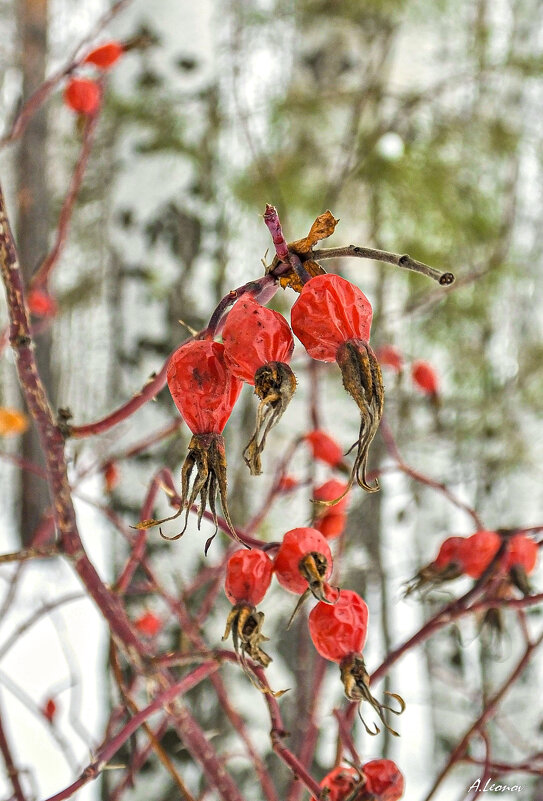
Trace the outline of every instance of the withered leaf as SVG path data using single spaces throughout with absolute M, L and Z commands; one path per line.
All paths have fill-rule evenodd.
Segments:
M 307 254 L 317 242 L 332 235 L 339 220 L 335 219 L 331 212 L 327 210 L 316 218 L 312 225 L 308 235 L 304 238 L 288 244 L 288 248 L 299 255 Z
M 303 285 L 299 277 L 293 269 L 287 273 L 283 274 L 279 279 L 279 282 L 282 288 L 290 287 L 297 292 L 300 293 L 303 287 Z M 307 261 L 303 261 L 303 266 L 312 277 L 321 274 L 325 274 L 326 271 L 316 262 L 308 259 Z

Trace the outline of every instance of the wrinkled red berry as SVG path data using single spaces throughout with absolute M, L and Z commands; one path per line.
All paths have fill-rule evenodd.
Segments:
M 398 767 L 392 760 L 384 759 L 376 759 L 365 764 L 361 770 L 366 779 L 366 783 L 364 789 L 375 796 L 376 801 L 399 801 L 403 794 L 404 790 L 404 778 Z
M 84 78 L 72 78 L 65 89 L 64 96 L 65 103 L 73 110 L 82 114 L 93 115 L 98 109 L 101 102 L 101 91 L 100 87 L 95 81 Z
M 121 43 L 117 41 L 111 41 L 92 50 L 84 59 L 82 63 L 89 63 L 103 70 L 107 70 L 117 62 L 124 52 Z
M 294 341 L 289 325 L 282 315 L 261 305 L 251 295 L 244 295 L 234 305 L 228 315 L 222 334 L 226 361 L 233 374 L 238 378 L 252 385 L 255 385 L 255 374 L 259 368 L 271 362 L 289 363 L 294 347 Z
M 310 445 L 314 458 L 327 464 L 334 467 L 340 464 L 343 459 L 343 451 L 339 444 L 329 435 L 323 430 L 318 429 L 310 432 L 305 436 L 305 441 Z
M 439 390 L 439 384 L 437 374 L 433 367 L 428 362 L 420 360 L 413 363 L 411 372 L 414 383 L 425 393 L 431 395 L 437 395 Z
M 336 602 L 332 604 L 320 602 L 314 607 L 309 616 L 309 632 L 314 645 L 318 652 L 326 659 L 339 663 L 352 654 L 362 654 L 367 634 L 368 610 L 366 603 L 356 592 L 349 590 L 342 590 Z
M 501 544 L 501 540 L 498 534 L 493 531 L 482 530 L 477 532 L 464 540 L 464 544 L 461 550 L 461 556 L 464 572 L 469 576 L 476 579 L 479 578 L 486 569 L 496 554 Z
M 142 634 L 149 637 L 154 637 L 160 632 L 163 626 L 163 621 L 153 613 L 149 611 L 147 611 L 140 616 L 134 623 L 137 630 Z
M 399 373 L 403 370 L 403 359 L 399 350 L 395 347 L 391 345 L 383 345 L 376 350 L 376 355 L 381 365 L 389 367 L 396 372 Z
M 236 551 L 227 562 L 225 585 L 225 593 L 229 601 L 233 604 L 244 603 L 255 607 L 263 599 L 272 579 L 273 563 L 264 551 L 257 549 Z
M 192 340 L 179 348 L 171 357 L 167 371 L 167 380 L 171 395 L 184 420 L 194 434 L 211 433 L 222 433 L 241 390 L 242 384 L 231 372 L 226 365 L 223 345 L 209 340 Z
M 372 306 L 362 291 L 357 287 L 336 274 L 316 275 L 305 284 L 291 311 L 292 330 L 304 345 L 309 355 L 318 360 L 328 362 L 335 361 L 338 348 L 349 339 L 369 340 L 372 317 Z
M 291 530 L 284 535 L 283 540 L 274 560 L 274 570 L 281 585 L 286 589 L 297 594 L 304 594 L 313 581 L 320 586 L 311 587 L 312 591 L 322 593 L 322 584 L 330 577 L 332 570 L 332 556 L 329 545 L 321 533 L 313 528 L 305 527 Z
M 356 769 L 350 766 L 338 766 L 328 773 L 320 783 L 321 788 L 325 788 L 329 790 L 328 801 L 345 801 L 355 788 L 360 782 L 360 774 Z M 312 801 L 317 801 L 313 797 Z

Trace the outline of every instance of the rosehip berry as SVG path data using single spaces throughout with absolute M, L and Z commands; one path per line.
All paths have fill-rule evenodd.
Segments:
M 436 585 L 459 577 L 464 572 L 464 566 L 463 555 L 465 548 L 466 538 L 457 536 L 447 538 L 441 545 L 435 560 L 427 565 L 421 568 L 413 580 L 409 583 L 406 591 L 406 595 L 423 587 L 428 584 Z
M 101 90 L 99 85 L 92 80 L 84 78 L 72 78 L 65 89 L 64 96 L 65 103 L 73 110 L 79 113 L 89 115 L 95 114 L 99 108 L 101 101 Z
M 82 63 L 89 63 L 103 70 L 107 70 L 117 62 L 124 52 L 123 47 L 119 41 L 111 41 L 92 50 L 84 59 Z
M 296 379 L 288 365 L 294 346 L 292 333 L 285 319 L 279 314 L 261 305 L 251 295 L 244 295 L 234 305 L 228 315 L 223 331 L 223 341 L 225 348 L 225 359 L 232 373 L 238 378 L 255 386 L 255 393 L 260 399 L 257 415 L 255 431 L 244 452 L 244 458 L 253 476 L 261 473 L 261 455 L 269 432 L 278 422 L 291 400 L 296 388 Z
M 340 664 L 346 657 L 362 653 L 366 639 L 368 619 L 368 608 L 365 602 L 356 592 L 349 590 L 342 590 L 337 601 L 333 604 L 326 604 L 321 601 L 314 607 L 309 616 L 309 632 L 314 645 L 317 650 L 324 658 Z
M 435 560 L 432 564 L 437 568 L 440 569 L 447 567 L 452 563 L 462 564 L 462 554 L 465 548 L 466 538 L 458 536 L 454 536 L 446 539 L 441 545 Z
M 336 361 L 342 371 L 343 385 L 359 406 L 361 420 L 356 456 L 349 483 L 356 481 L 365 490 L 370 492 L 378 490 L 378 484 L 370 486 L 367 481 L 366 471 L 369 448 L 378 428 L 382 416 L 384 401 L 384 391 L 380 366 L 369 342 L 372 314 L 371 304 L 359 288 L 337 275 L 316 275 L 305 284 L 291 311 L 292 330 L 301 341 L 311 357 L 326 362 Z
M 499 549 L 501 542 L 500 536 L 494 531 L 481 530 L 465 539 L 461 554 L 464 572 L 469 576 L 476 579 L 480 577 L 489 565 Z
M 325 432 L 321 430 L 315 430 L 305 435 L 305 440 L 310 445 L 314 458 L 327 464 L 333 467 L 339 466 L 343 460 L 343 451 L 339 444 L 330 436 Z
M 46 702 L 42 710 L 42 713 L 49 723 L 52 723 L 56 715 L 57 710 L 57 706 L 55 702 L 51 697 Z
M 153 613 L 149 611 L 147 611 L 140 616 L 134 623 L 137 630 L 142 634 L 149 637 L 154 637 L 160 632 L 163 626 L 163 621 Z
M 533 571 L 536 565 L 539 548 L 536 542 L 525 535 L 520 533 L 513 536 L 509 542 L 505 558 L 505 566 L 507 571 L 516 566 L 522 567 L 527 575 Z
M 322 601 L 326 601 L 325 582 L 331 575 L 333 565 L 331 552 L 328 543 L 321 533 L 313 528 L 306 527 L 293 529 L 284 535 L 283 540 L 274 560 L 274 570 L 281 585 L 291 592 L 298 594 L 304 594 L 309 590 Z
M 404 778 L 398 767 L 392 760 L 384 759 L 378 759 L 368 762 L 363 766 L 362 771 L 366 781 L 363 788 L 375 797 L 376 801 L 399 801 L 404 792 Z
M 287 493 L 298 486 L 299 482 L 295 477 L 288 475 L 283 475 L 280 480 L 278 487 L 278 491 Z
M 330 540 L 339 537 L 344 532 L 347 522 L 347 515 L 344 513 L 337 514 L 332 511 L 325 514 L 323 517 L 316 520 L 314 526 L 326 539 Z
M 361 782 L 361 777 L 359 771 L 350 766 L 338 766 L 328 773 L 320 783 L 321 788 L 325 788 L 329 790 L 328 801 L 346 801 L 346 799 L 351 798 L 354 790 Z M 312 801 L 317 801 L 313 797 Z
M 243 603 L 255 606 L 262 600 L 271 582 L 273 571 L 273 563 L 264 551 L 257 549 L 236 551 L 229 559 L 227 565 L 225 584 L 225 592 L 228 599 L 232 604 Z
M 412 366 L 411 372 L 414 383 L 425 393 L 432 396 L 438 396 L 439 384 L 437 375 L 433 367 L 426 361 L 419 360 L 414 362 Z
M 332 507 L 316 504 L 317 513 L 322 509 L 324 515 L 329 510 L 336 514 L 345 513 L 349 502 L 349 496 L 347 492 L 349 485 L 336 479 L 330 479 L 322 485 L 316 488 L 314 492 L 314 500 L 327 502 L 335 500 L 341 496 L 341 500 Z
M 0 407 L 0 436 L 13 436 L 24 433 L 28 429 L 29 421 L 25 414 L 15 409 Z
M 45 291 L 38 289 L 33 289 L 28 292 L 27 300 L 28 306 L 32 314 L 37 317 L 54 317 L 57 313 L 58 309 L 56 301 Z
M 270 663 L 271 659 L 260 647 L 260 643 L 268 639 L 261 633 L 264 617 L 263 612 L 257 612 L 255 607 L 263 598 L 270 584 L 273 571 L 273 563 L 266 553 L 258 549 L 236 551 L 228 560 L 225 583 L 225 594 L 234 607 L 228 617 L 223 640 L 227 639 L 232 630 L 235 651 L 242 657 L 245 653 L 265 667 Z M 242 662 L 244 669 L 249 672 L 247 666 Z
M 400 373 L 403 369 L 403 359 L 399 350 L 395 347 L 391 345 L 383 345 L 377 349 L 376 354 L 380 364 L 389 367 L 397 373 Z
M 186 509 L 184 529 L 177 535 L 166 539 L 179 539 L 187 528 L 190 508 L 199 496 L 198 529 L 208 500 L 213 520 L 217 531 L 216 499 L 219 494 L 224 516 L 232 535 L 239 541 L 228 511 L 226 492 L 226 459 L 223 439 L 221 435 L 241 390 L 242 384 L 228 369 L 225 362 L 223 345 L 207 339 L 189 341 L 173 353 L 168 365 L 167 380 L 171 395 L 183 418 L 194 435 L 189 444 L 189 451 L 182 469 L 181 506 L 176 514 L 161 521 L 146 520 L 138 524 L 136 528 L 147 528 L 177 517 Z M 190 490 L 191 475 L 196 467 L 196 476 Z M 206 552 L 213 537 L 206 544 Z

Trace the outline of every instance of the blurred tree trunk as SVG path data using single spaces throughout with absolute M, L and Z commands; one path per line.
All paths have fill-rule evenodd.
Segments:
M 49 201 L 46 171 L 47 121 L 46 109 L 42 108 L 32 117 L 20 142 L 16 160 L 18 217 L 17 234 L 20 257 L 26 282 L 46 254 L 48 243 Z M 18 37 L 20 49 L 20 64 L 23 78 L 22 101 L 27 99 L 45 79 L 47 47 L 47 0 L 17 0 Z M 28 471 L 23 471 L 21 495 L 21 538 L 24 544 L 28 543 L 44 511 L 49 505 L 47 485 L 41 478 Z M 50 334 L 46 332 L 40 336 L 38 344 L 38 364 L 46 387 L 50 390 Z M 29 462 L 42 464 L 41 450 L 35 429 L 31 428 L 23 439 L 23 458 Z

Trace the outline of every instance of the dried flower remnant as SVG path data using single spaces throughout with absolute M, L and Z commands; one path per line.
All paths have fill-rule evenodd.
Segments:
M 176 518 L 185 510 L 185 522 L 181 533 L 165 539 L 177 539 L 183 535 L 188 524 L 189 511 L 199 495 L 198 529 L 208 502 L 216 530 L 218 526 L 216 501 L 219 496 L 226 523 L 234 538 L 239 541 L 228 511 L 227 496 L 226 456 L 222 433 L 241 390 L 242 384 L 229 370 L 224 359 L 224 346 L 209 339 L 201 340 L 192 340 L 181 346 L 171 357 L 167 372 L 168 385 L 175 404 L 193 435 L 189 444 L 189 451 L 182 468 L 181 506 L 176 514 L 162 520 L 144 520 L 135 528 L 148 528 Z M 206 542 L 206 552 L 212 539 L 214 535 Z
M 324 362 L 337 362 L 342 373 L 344 387 L 357 403 L 361 416 L 361 422 L 358 441 L 355 445 L 357 452 L 350 479 L 349 488 L 355 481 L 369 493 L 378 490 L 378 483 L 372 486 L 368 484 L 366 472 L 369 448 L 378 428 L 382 416 L 384 401 L 384 390 L 380 366 L 369 342 L 372 314 L 371 304 L 359 288 L 337 275 L 327 274 L 313 278 L 305 284 L 291 311 L 292 329 L 303 344 L 311 357 Z
M 244 458 L 253 476 L 262 473 L 261 456 L 269 431 L 277 424 L 293 396 L 296 388 L 296 379 L 288 364 L 294 348 L 292 333 L 286 321 L 280 314 L 261 305 L 251 295 L 245 295 L 237 301 L 229 312 L 223 331 L 223 340 L 226 362 L 235 376 L 255 387 L 255 394 L 261 399 L 257 411 L 255 431 L 244 451 Z
M 466 537 L 454 536 L 444 540 L 435 559 L 427 565 L 421 568 L 416 575 L 409 583 L 406 590 L 406 595 L 423 588 L 427 585 L 433 586 L 456 579 L 464 573 L 463 553 L 465 549 Z
M 370 680 L 362 654 L 367 635 L 368 611 L 366 603 L 356 592 L 349 590 L 342 590 L 334 604 L 318 603 L 309 615 L 309 630 L 312 641 L 317 650 L 324 658 L 339 664 L 346 697 L 352 701 L 367 701 L 377 713 L 385 727 L 397 737 L 397 732 L 391 728 L 385 718 L 386 711 L 399 715 L 403 712 L 405 705 L 402 698 L 394 693 L 385 693 L 399 702 L 399 710 L 383 704 L 372 696 L 369 688 Z M 360 716 L 367 733 L 373 735 L 378 734 L 380 730 L 376 724 L 374 730 L 370 729 L 362 717 Z
M 304 527 L 288 531 L 284 536 L 274 560 L 274 570 L 280 584 L 289 591 L 301 595 L 304 599 L 310 592 L 318 599 L 327 603 L 327 580 L 331 574 L 333 565 L 332 556 L 329 545 L 323 535 L 314 528 Z

